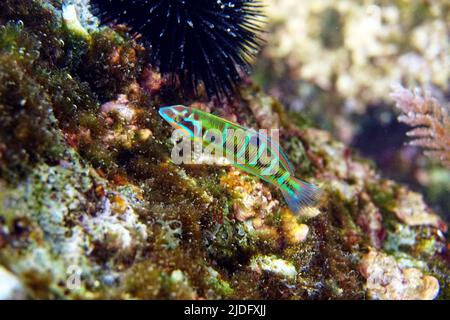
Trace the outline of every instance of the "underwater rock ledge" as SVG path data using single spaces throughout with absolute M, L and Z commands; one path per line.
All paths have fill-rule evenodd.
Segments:
M 239 96 L 219 107 L 207 99 L 181 96 L 175 86 L 146 64 L 146 49 L 118 30 L 105 27 L 79 30 L 84 26 L 63 19 L 60 1 L 3 0 L 0 7 L 0 298 L 105 299 L 421 299 L 450 299 L 449 243 L 446 236 L 447 226 L 424 202 L 421 195 L 381 176 L 372 163 L 355 155 L 349 148 L 299 114 L 286 113 L 282 105 L 249 83 L 243 86 Z M 257 128 L 280 128 L 280 141 L 299 176 L 323 188 L 321 203 L 309 215 L 295 216 L 288 210 L 280 193 L 266 184 L 229 166 L 193 165 L 176 166 L 169 161 L 171 148 L 170 129 L 157 114 L 158 106 L 180 103 L 215 113 L 246 126 Z

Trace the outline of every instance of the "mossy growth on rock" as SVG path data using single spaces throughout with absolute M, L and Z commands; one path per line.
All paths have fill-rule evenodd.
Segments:
M 401 287 L 399 292 L 386 291 L 385 298 L 417 297 L 427 299 L 449 297 L 448 241 L 445 236 L 447 226 L 424 203 L 419 195 L 389 180 L 383 180 L 373 166 L 353 155 L 352 150 L 312 124 L 309 120 L 286 114 L 281 104 L 252 85 L 245 85 L 234 99 L 219 107 L 204 97 L 196 99 L 182 97 L 158 72 L 145 63 L 146 50 L 124 34 L 106 27 L 80 33 L 74 31 L 63 21 L 60 1 L 5 1 L 0 6 L 0 277 L 14 277 L 18 287 L 12 292 L 0 292 L 0 297 L 58 298 L 191 299 L 250 299 L 355 299 L 379 297 L 382 279 L 367 272 L 379 267 L 395 281 L 411 280 L 414 285 Z M 171 130 L 157 114 L 157 107 L 175 102 L 200 108 L 253 128 L 279 127 L 282 146 L 301 177 L 323 188 L 323 199 L 308 215 L 294 216 L 287 208 L 281 194 L 270 186 L 230 166 L 197 164 L 178 166 L 170 162 Z

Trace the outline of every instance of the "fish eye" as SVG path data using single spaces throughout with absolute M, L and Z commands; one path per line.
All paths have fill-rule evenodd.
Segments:
M 180 113 L 177 113 L 174 117 L 175 121 L 178 122 L 184 121 L 186 112 L 184 111 Z

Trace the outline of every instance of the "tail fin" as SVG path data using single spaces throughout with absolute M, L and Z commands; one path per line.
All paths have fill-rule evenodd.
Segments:
M 299 214 L 308 211 L 316 203 L 320 196 L 321 192 L 320 188 L 308 183 L 294 177 L 291 177 L 292 183 L 290 183 L 290 188 L 282 188 L 281 190 L 284 197 L 291 211 L 295 214 Z

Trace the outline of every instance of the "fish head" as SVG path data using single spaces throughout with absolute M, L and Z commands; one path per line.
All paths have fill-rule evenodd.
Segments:
M 201 136 L 201 124 L 199 120 L 197 115 L 193 112 L 192 108 L 180 105 L 173 105 L 175 106 L 162 107 L 159 109 L 159 113 L 163 119 L 164 119 L 172 126 L 177 129 L 181 130 L 183 134 L 192 138 Z

